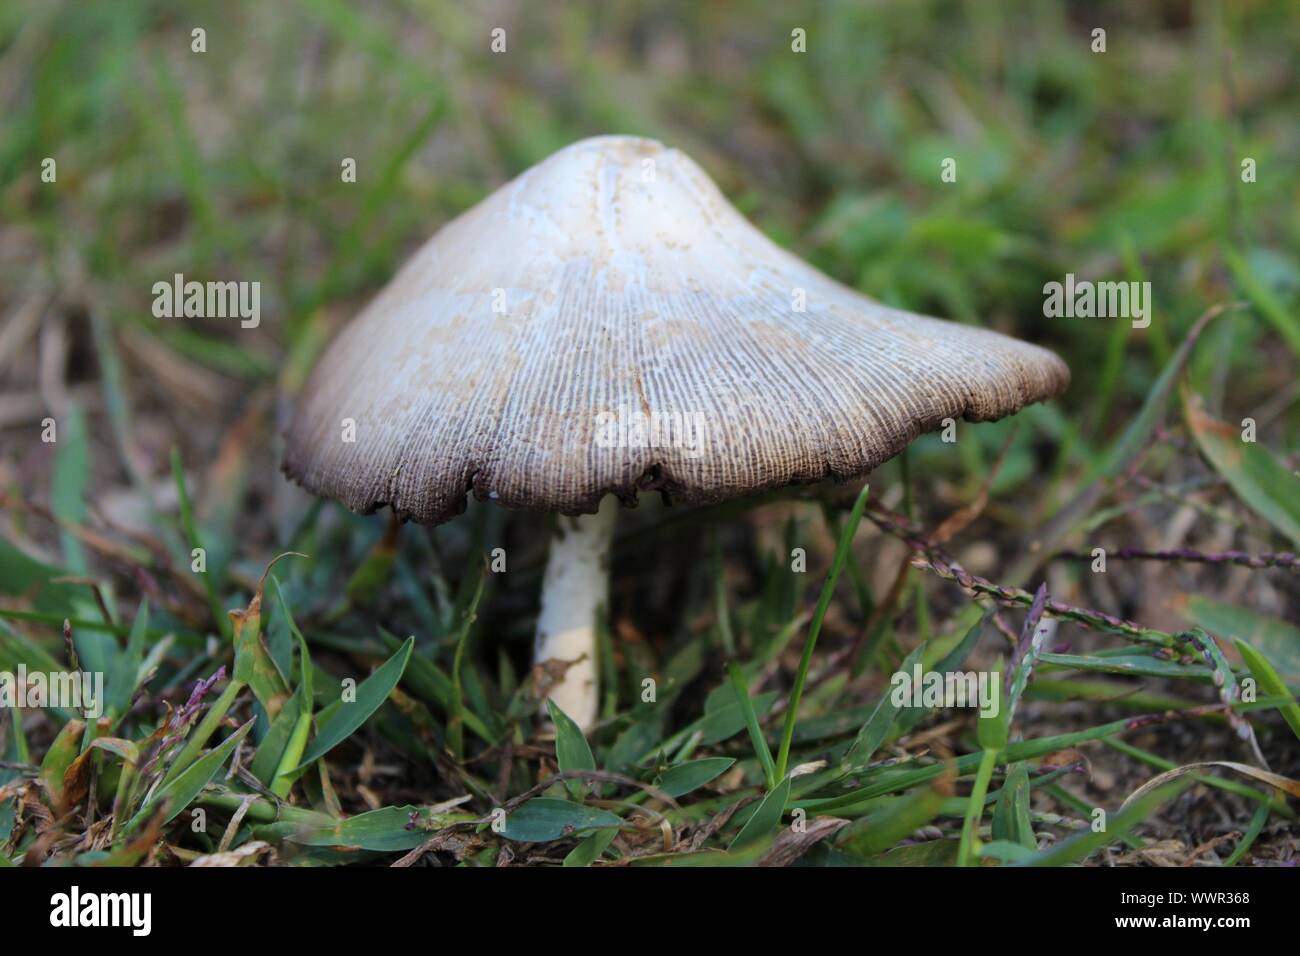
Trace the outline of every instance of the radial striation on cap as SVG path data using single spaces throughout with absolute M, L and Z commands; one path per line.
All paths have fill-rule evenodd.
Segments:
M 865 474 L 947 419 L 992 420 L 1061 393 L 1069 383 L 1068 367 L 1050 351 L 995 333 L 886 307 L 830 279 L 773 243 L 734 209 L 700 167 L 685 155 L 651 140 L 609 136 L 576 142 L 520 175 L 440 230 L 329 347 L 308 381 L 287 437 L 284 471 L 308 489 L 365 513 L 388 504 L 402 516 L 434 524 L 463 511 L 468 493 L 512 508 L 591 513 L 607 492 L 629 501 L 650 488 L 687 503 L 715 502 L 785 485 Z

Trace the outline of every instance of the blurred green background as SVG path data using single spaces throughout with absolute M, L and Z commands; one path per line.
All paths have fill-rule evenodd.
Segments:
M 54 456 L 30 438 L 43 416 L 89 413 L 86 497 L 119 524 L 147 529 L 175 503 L 168 453 L 175 444 L 202 487 L 200 518 L 247 557 L 287 541 L 305 504 L 278 474 L 278 438 L 304 376 L 325 342 L 441 224 L 552 151 L 584 136 L 621 131 L 656 137 L 693 155 L 764 231 L 840 280 L 894 305 L 993 328 L 1055 348 L 1073 369 L 1073 387 L 1060 401 L 1027 409 L 996 481 L 990 514 L 1024 530 L 1057 510 L 1133 420 L 1159 372 L 1198 315 L 1217 304 L 1244 303 L 1212 325 L 1190 361 L 1189 385 L 1220 421 L 1257 420 L 1260 442 L 1296 468 L 1300 347 L 1299 16 L 1294 2 L 1017 3 L 547 3 L 161 2 L 63 3 L 13 2 L 0 9 L 0 271 L 0 485 L 41 498 L 54 481 Z M 929 435 L 914 445 L 913 473 L 948 508 L 969 501 L 1013 425 L 976 427 L 955 450 Z M 1155 305 L 1150 328 L 1134 330 L 1127 320 L 1043 317 L 1043 285 L 1072 273 L 1080 279 L 1151 281 Z M 230 319 L 156 319 L 151 313 L 153 283 L 173 277 L 261 282 L 262 324 L 251 330 Z M 64 519 L 85 517 L 72 486 Z M 956 182 L 940 179 L 945 158 L 956 160 Z M 57 181 L 42 181 L 44 160 L 57 162 Z M 346 158 L 356 161 L 356 183 L 340 175 Z M 505 51 L 492 52 L 493 30 L 504 30 Z
M 416 243 L 510 177 L 574 139 L 607 131 L 646 134 L 688 151 L 765 231 L 841 280 L 892 304 L 1008 331 L 1056 347 L 1075 370 L 1075 387 L 1061 404 L 1091 441 L 1113 431 L 1192 320 L 1210 303 L 1250 297 L 1275 306 L 1222 321 L 1199 354 L 1195 383 L 1232 417 L 1294 387 L 1300 286 L 1298 10 L 1294 2 L 1008 3 L 556 3 L 152 2 L 17 2 L 0 8 L 0 312 L 10 315 L 33 296 L 56 299 L 72 323 L 75 353 L 86 321 L 98 322 L 128 366 L 162 364 L 203 394 L 179 405 L 156 374 L 132 379 L 131 405 L 158 404 L 182 432 L 208 403 L 227 419 L 252 384 L 299 374 L 331 329 L 385 280 Z M 263 327 L 246 333 L 219 321 L 179 324 L 150 316 L 152 282 L 173 275 L 262 281 Z M 1043 319 L 1042 285 L 1069 272 L 1088 279 L 1148 278 L 1155 286 L 1156 320 L 1143 332 L 1109 320 Z M 939 181 L 942 158 L 957 159 L 957 183 Z M 57 160 L 57 184 L 40 181 L 43 158 Z M 1257 161 L 1257 182 L 1241 183 L 1241 158 Z M 358 182 L 341 182 L 342 158 L 356 159 Z M 808 53 L 791 52 L 792 29 L 806 30 Z M 192 28 L 205 28 L 207 53 L 191 52 Z M 507 52 L 490 53 L 490 32 L 505 29 Z M 1092 29 L 1106 29 L 1106 53 L 1092 53 Z M 11 383 L 24 372 L 10 354 L 4 372 Z M 218 435 L 191 434 L 209 455 Z M 1294 417 L 1281 436 L 1294 447 Z

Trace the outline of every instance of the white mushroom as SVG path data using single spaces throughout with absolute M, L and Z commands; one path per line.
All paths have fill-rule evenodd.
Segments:
M 613 510 L 606 495 L 630 504 L 646 489 L 685 503 L 716 502 L 790 484 L 863 475 L 948 419 L 994 420 L 1062 392 L 1070 379 L 1065 363 L 1048 351 L 992 332 L 892 309 L 841 285 L 771 242 L 732 207 L 702 169 L 682 153 L 645 138 L 607 136 L 576 142 L 523 173 L 437 232 L 330 346 L 309 379 L 288 435 L 284 471 L 310 490 L 365 513 L 387 504 L 403 517 L 438 524 L 463 511 L 468 493 L 509 507 L 585 516 L 560 520 L 544 579 L 537 659 L 577 660 L 551 696 L 584 728 L 597 716 L 593 614 L 605 598 Z M 355 421 L 355 442 L 341 440 L 344 419 Z

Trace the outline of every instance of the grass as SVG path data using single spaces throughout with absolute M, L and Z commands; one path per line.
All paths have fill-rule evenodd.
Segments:
M 1285 3 L 1219 4 L 818 4 L 801 13 L 768 5 L 504 4 L 499 24 L 447 2 L 257 4 L 129 2 L 88 6 L 18 0 L 0 11 L 0 672 L 81 668 L 105 673 L 108 710 L 98 723 L 68 709 L 0 709 L 0 863 L 248 864 L 740 865 L 797 859 L 802 865 L 1280 864 L 1297 859 L 1295 812 L 1282 786 L 1220 765 L 1138 793 L 1156 775 L 1216 760 L 1300 778 L 1297 394 L 1300 219 L 1295 213 L 1298 22 Z M 1075 379 L 1066 397 L 999 423 L 959 426 L 955 445 L 927 435 L 861 486 L 804 489 L 687 512 L 648 501 L 622 516 L 604 636 L 602 721 L 585 736 L 561 714 L 543 727 L 529 651 L 547 522 L 480 504 L 439 529 L 399 526 L 308 499 L 278 477 L 278 432 L 318 351 L 423 238 L 512 175 L 576 138 L 606 131 L 653 135 L 689 151 L 768 234 L 842 281 L 886 302 L 1038 340 L 1066 357 Z M 964 710 L 896 705 L 890 677 L 917 664 L 936 670 L 1013 671 L 999 724 Z M 174 275 L 262 282 L 262 325 L 153 318 L 150 288 Z M 1043 284 L 1066 275 L 1152 282 L 1153 324 L 1043 317 Z M 507 29 L 507 53 L 487 49 L 492 27 Z M 790 52 L 792 28 L 807 30 L 808 53 Z M 1107 29 L 1107 52 L 1089 49 L 1096 25 Z M 202 25 L 208 52 L 191 52 L 192 28 Z

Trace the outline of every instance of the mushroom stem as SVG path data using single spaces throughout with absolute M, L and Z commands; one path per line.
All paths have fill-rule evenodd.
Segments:
M 618 502 L 609 495 L 602 502 L 596 515 L 558 516 L 544 575 L 535 643 L 535 664 L 554 659 L 573 663 L 559 682 L 551 688 L 548 696 L 585 731 L 595 722 L 598 706 L 598 691 L 596 665 L 596 616 L 598 608 L 606 603 L 608 588 L 608 562 Z

